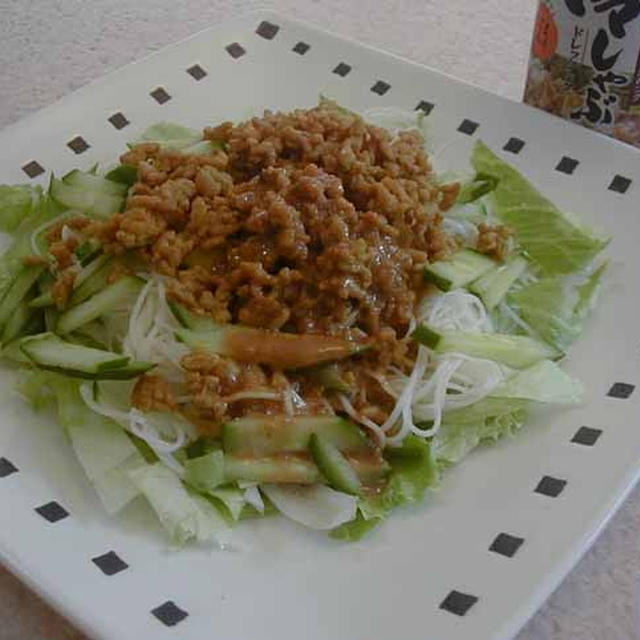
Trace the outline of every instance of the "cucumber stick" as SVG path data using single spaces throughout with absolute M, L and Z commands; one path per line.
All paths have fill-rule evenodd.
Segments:
M 73 306 L 80 303 L 106 288 L 108 286 L 107 279 L 111 269 L 113 257 L 106 255 L 102 255 L 90 263 L 83 269 L 80 272 L 74 283 L 74 289 L 71 295 L 70 301 L 70 305 Z
M 313 458 L 316 464 L 331 486 L 335 489 L 353 495 L 358 495 L 361 490 L 361 484 L 356 472 L 339 450 L 325 437 L 316 433 L 312 433 L 309 443 L 309 447 Z
M 482 300 L 486 308 L 490 311 L 502 301 L 513 284 L 522 274 L 526 269 L 528 264 L 525 258 L 521 256 L 514 256 L 508 260 L 502 265 L 495 267 L 470 284 L 468 288 L 472 292 L 479 296 Z
M 68 184 L 60 180 L 52 178 L 50 185 L 50 195 L 56 202 L 68 208 L 81 211 L 101 217 L 105 217 L 121 210 L 124 200 L 123 196 L 102 191 L 88 190 L 83 187 Z
M 443 291 L 447 291 L 463 287 L 475 280 L 493 268 L 496 264 L 493 260 L 481 254 L 469 249 L 463 249 L 446 259 L 429 265 L 423 271 L 424 280 L 433 284 Z
M 235 325 L 213 325 L 205 331 L 178 328 L 175 333 L 177 339 L 183 342 L 192 350 L 200 350 L 230 357 L 240 361 L 268 365 L 278 369 L 294 369 L 307 367 L 326 362 L 339 360 L 355 354 L 368 347 L 361 344 L 329 336 L 306 334 L 293 334 L 257 329 Z
M 18 274 L 0 303 L 0 330 L 2 330 L 28 293 L 44 270 L 43 266 L 25 266 Z
M 525 368 L 545 359 L 559 359 L 563 354 L 547 344 L 536 340 L 528 336 L 465 332 L 454 330 L 438 330 L 432 329 L 425 325 L 421 325 L 414 331 L 413 339 L 439 353 L 458 352 L 474 357 L 489 359 L 516 368 Z
M 372 448 L 371 444 L 360 428 L 346 419 L 334 416 L 250 416 L 229 421 L 222 427 L 222 444 L 225 452 L 239 455 L 266 456 L 282 453 L 307 452 L 310 435 L 315 433 L 320 434 L 334 446 L 343 451 L 358 452 L 370 452 Z
M 37 367 L 49 370 L 59 372 L 71 377 L 94 379 L 128 379 L 140 375 L 152 367 L 152 363 L 131 362 L 129 357 L 119 354 L 66 342 L 52 333 L 45 333 L 23 338 L 19 343 L 22 351 Z
M 242 480 L 260 483 L 307 484 L 324 483 L 325 479 L 314 462 L 309 458 L 308 454 L 298 454 L 255 457 L 224 454 L 224 477 L 227 482 Z M 383 459 L 369 455 L 363 456 L 344 456 L 355 470 L 360 482 L 365 485 L 372 485 L 381 481 L 389 471 L 389 466 Z
M 31 308 L 25 300 L 22 300 L 15 309 L 13 313 L 6 323 L 3 330 L 1 340 L 2 344 L 6 344 L 25 332 L 23 330 L 32 318 L 35 311 Z
M 140 278 L 129 276 L 125 276 L 108 286 L 85 301 L 73 307 L 61 314 L 58 320 L 56 331 L 61 335 L 67 334 L 92 321 L 121 307 L 131 301 L 140 291 L 144 283 Z

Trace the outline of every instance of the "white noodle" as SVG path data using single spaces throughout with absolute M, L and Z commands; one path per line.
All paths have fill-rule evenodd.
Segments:
M 167 421 L 173 431 L 171 441 L 162 437 L 156 428 L 146 415 L 134 408 L 124 411 L 110 407 L 94 399 L 93 394 L 93 386 L 86 382 L 80 385 L 80 393 L 83 400 L 88 407 L 95 412 L 116 421 L 129 431 L 147 443 L 156 454 L 166 462 L 167 456 L 183 447 L 188 439 L 188 435 L 178 421 Z M 178 463 L 172 457 L 174 471 Z

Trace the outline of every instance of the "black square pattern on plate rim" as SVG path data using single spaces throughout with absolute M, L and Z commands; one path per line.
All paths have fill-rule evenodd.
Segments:
M 627 383 L 621 382 L 615 382 L 608 391 L 607 396 L 618 399 L 628 399 L 635 390 L 635 385 Z
M 616 174 L 612 180 L 608 188 L 611 191 L 622 194 L 626 193 L 626 192 L 632 183 L 632 180 L 623 176 Z
M 435 104 L 425 100 L 421 100 L 416 106 L 414 110 L 423 112 L 425 116 L 429 116 L 435 107 Z
M 478 602 L 479 598 L 471 594 L 464 593 L 453 589 L 440 604 L 439 608 L 456 615 L 460 616 L 464 616 L 474 604 Z
M 113 551 L 108 552 L 90 559 L 105 575 L 112 576 L 128 568 L 130 566 L 124 561 Z
M 82 136 L 78 135 L 73 138 L 67 142 L 67 146 L 76 154 L 81 154 L 91 147 Z
M 164 87 L 160 86 L 150 92 L 150 96 L 159 104 L 162 105 L 171 100 L 171 96 Z
M 207 73 L 201 65 L 197 63 L 186 69 L 186 71 L 194 80 L 199 81 L 208 75 Z
M 18 472 L 18 469 L 11 461 L 4 457 L 0 457 L 0 478 L 4 478 L 14 473 Z
M 55 523 L 69 516 L 69 512 L 56 501 L 52 501 L 35 508 L 35 511 L 46 520 L 51 523 Z
M 563 173 L 567 175 L 573 175 L 573 174 L 580 163 L 575 159 L 568 156 L 563 156 L 557 166 L 555 167 L 556 171 Z
M 344 78 L 352 70 L 351 66 L 341 61 L 331 72 Z
M 151 610 L 152 615 L 157 618 L 160 622 L 166 626 L 171 627 L 176 625 L 186 618 L 189 614 L 176 605 L 172 600 L 169 600 Z
M 225 47 L 225 48 L 228 53 L 232 58 L 236 59 L 246 54 L 246 50 L 244 48 L 241 44 L 237 42 L 233 42 Z
M 502 532 L 496 536 L 489 548 L 489 550 L 503 556 L 511 558 L 515 555 L 524 542 L 524 538 L 515 536 Z
M 558 497 L 562 492 L 567 484 L 566 480 L 546 475 L 539 481 L 539 482 L 534 490 L 535 492 L 548 497 Z
M 303 41 L 300 41 L 296 43 L 296 44 L 292 49 L 292 51 L 302 55 L 306 54 L 310 48 L 311 48 L 309 44 Z
M 596 429 L 585 426 L 581 426 L 572 437 L 571 442 L 574 443 L 586 446 L 594 446 L 597 441 L 602 434 L 603 433 L 601 429 Z
M 502 150 L 512 153 L 516 155 L 519 154 L 524 147 L 525 146 L 525 142 L 519 138 L 515 137 L 511 137 L 504 146 Z
M 478 128 L 480 124 L 476 122 L 469 119 L 464 119 L 459 126 L 457 130 L 458 131 L 467 135 L 473 135 Z
M 127 126 L 129 122 L 125 115 L 121 112 L 116 112 L 109 117 L 108 120 L 114 127 L 115 129 L 120 130 Z
M 265 39 L 269 40 L 273 39 L 279 30 L 280 26 L 265 20 L 260 23 L 256 29 L 256 33 Z
M 29 178 L 34 178 L 40 175 L 46 171 L 37 161 L 33 160 L 20 167 Z
M 370 90 L 375 93 L 381 96 L 387 93 L 392 86 L 388 83 L 381 80 L 377 80 L 371 88 Z

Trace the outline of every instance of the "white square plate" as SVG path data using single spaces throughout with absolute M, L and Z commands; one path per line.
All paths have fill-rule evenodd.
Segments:
M 613 236 L 609 277 L 597 311 L 566 365 L 586 383 L 588 403 L 532 421 L 519 437 L 475 454 L 445 477 L 442 489 L 419 507 L 401 510 L 359 544 L 341 544 L 277 518 L 242 525 L 239 536 L 248 544 L 243 552 L 170 551 L 150 512 L 132 509 L 116 520 L 106 518 L 57 426 L 33 414 L 11 391 L 12 375 L 1 371 L 3 400 L 0 410 L 0 557 L 5 564 L 92 637 L 114 640 L 145 640 L 153 638 L 260 640 L 377 640 L 497 640 L 511 637 L 578 560 L 634 483 L 640 470 L 640 446 L 638 372 L 640 240 L 640 155 L 636 150 L 519 104 L 512 103 L 425 68 L 270 13 L 251 14 L 210 29 L 90 85 L 1 133 L 0 182 L 46 181 L 49 173 L 111 161 L 150 124 L 164 119 L 199 127 L 225 119 L 239 120 L 264 110 L 312 106 L 321 92 L 356 110 L 389 105 L 428 111 L 433 148 L 444 148 L 441 158 L 452 168 L 465 168 L 474 139 L 479 137 L 520 169 L 559 205 L 606 229 Z M 600 436 L 592 447 L 572 440 L 581 427 L 598 430 Z

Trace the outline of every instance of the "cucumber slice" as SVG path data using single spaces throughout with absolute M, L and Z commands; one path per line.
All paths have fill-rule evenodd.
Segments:
M 193 313 L 184 306 L 174 302 L 168 302 L 170 309 L 180 324 L 184 327 L 198 332 L 215 331 L 219 330 L 221 326 L 213 321 L 209 316 Z
M 98 258 L 87 265 L 78 275 L 74 284 L 74 288 L 69 302 L 70 306 L 74 306 L 82 302 L 97 293 L 105 289 L 108 285 L 107 280 L 113 260 L 112 256 L 103 255 Z
M 41 308 L 51 306 L 54 304 L 52 293 L 52 289 L 50 285 L 50 287 L 38 296 L 32 299 L 28 304 L 31 308 Z
M 50 332 L 24 338 L 19 343 L 22 351 L 30 360 L 34 364 L 43 369 L 59 372 L 71 377 L 91 379 L 128 379 L 136 377 L 149 370 L 154 364 L 141 362 L 130 362 L 130 357 L 115 353 L 66 342 Z
M 233 325 L 216 325 L 213 321 L 207 330 L 196 331 L 184 328 L 176 329 L 175 336 L 193 350 L 202 350 L 230 357 L 240 362 L 247 362 L 268 365 L 278 369 L 292 369 L 308 367 L 325 362 L 339 360 L 361 352 L 368 346 L 328 336 L 299 334 L 290 334 L 250 328 Z
M 71 171 L 62 178 L 62 182 L 68 185 L 73 186 L 88 192 L 95 192 L 113 195 L 120 197 L 124 196 L 127 191 L 127 186 L 121 183 L 115 182 L 90 173 L 86 173 L 76 169 Z
M 44 266 L 27 266 L 22 269 L 12 283 L 4 297 L 0 303 L 0 329 L 3 329 L 20 304 L 26 296 L 44 270 Z
M 52 333 L 46 333 L 24 338 L 21 343 L 21 349 L 35 364 L 45 368 L 53 367 L 59 370 L 71 370 L 91 374 L 97 374 L 103 371 L 126 366 L 129 361 L 129 357 L 114 353 L 73 344 L 64 341 Z
M 124 198 L 119 195 L 95 191 L 91 191 L 72 185 L 67 184 L 63 181 L 52 178 L 50 185 L 50 194 L 53 200 L 66 207 L 102 217 L 107 216 L 113 213 L 120 211 L 124 202 Z
M 128 188 L 137 182 L 137 170 L 135 167 L 128 165 L 119 165 L 107 173 L 105 177 L 107 180 L 122 184 Z
M 320 470 L 334 489 L 353 495 L 358 495 L 361 490 L 361 483 L 354 469 L 336 447 L 326 438 L 316 433 L 312 433 L 309 442 L 309 447 L 314 460 Z
M 486 256 L 469 249 L 463 249 L 446 259 L 429 265 L 423 271 L 424 280 L 433 284 L 443 291 L 447 291 L 465 286 L 478 278 L 495 266 L 495 262 Z
M 359 428 L 348 420 L 333 416 L 300 416 L 296 417 L 276 416 L 259 416 L 234 419 L 222 426 L 222 443 L 225 452 L 238 455 L 267 456 L 285 452 L 307 452 L 310 435 L 316 433 L 320 434 L 334 446 L 343 451 L 362 452 L 372 451 L 372 446 L 367 438 Z
M 59 334 L 64 335 L 71 332 L 88 323 L 122 306 L 139 294 L 144 283 L 140 278 L 129 276 L 124 276 L 87 300 L 60 315 L 56 329 Z
M 452 352 L 459 352 L 473 357 L 484 358 L 508 365 L 514 368 L 524 368 L 546 359 L 560 359 L 563 354 L 547 344 L 536 340 L 528 336 L 481 333 L 474 333 L 452 330 L 441 331 L 432 329 L 425 325 L 420 325 L 413 334 L 413 339 L 439 353 Z
M 227 482 L 242 480 L 260 483 L 313 484 L 325 482 L 323 476 L 314 462 L 309 458 L 308 454 L 285 454 L 261 457 L 242 456 L 235 454 L 225 454 L 224 461 L 224 474 Z M 354 469 L 362 485 L 373 485 L 382 481 L 387 474 L 390 468 L 387 462 L 379 456 L 368 453 L 362 456 L 356 455 L 348 455 L 344 457 Z
M 304 372 L 310 379 L 316 382 L 329 391 L 334 391 L 342 393 L 349 393 L 351 389 L 341 376 L 338 367 L 334 363 L 311 368 Z
M 31 319 L 35 312 L 24 299 L 18 305 L 4 327 L 1 340 L 2 344 L 6 344 L 16 338 L 23 333 L 23 330 Z
M 487 310 L 491 310 L 500 303 L 516 280 L 520 277 L 527 267 L 527 260 L 521 256 L 514 256 L 502 265 L 496 267 L 489 271 L 469 285 L 469 290 L 479 296 L 482 300 Z
M 225 478 L 228 482 L 243 480 L 261 483 L 306 484 L 314 484 L 322 481 L 322 477 L 316 465 L 310 460 L 295 456 L 278 456 L 259 458 L 230 455 L 225 454 L 224 463 Z

